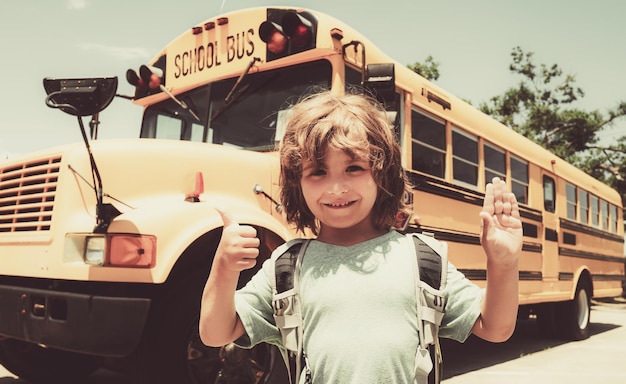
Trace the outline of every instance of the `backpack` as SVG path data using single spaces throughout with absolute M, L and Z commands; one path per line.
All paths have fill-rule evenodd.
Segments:
M 414 262 L 417 304 L 417 319 L 419 334 L 419 344 L 416 355 L 416 371 L 415 384 L 440 384 L 442 373 L 442 358 L 438 335 L 438 329 L 444 314 L 445 300 L 444 292 L 447 273 L 447 245 L 423 234 L 411 233 L 405 236 L 409 247 L 415 255 Z M 291 384 L 299 384 L 301 372 L 305 374 L 305 383 L 311 383 L 311 373 L 306 355 L 303 349 L 303 320 L 299 287 L 299 274 L 304 253 L 311 239 L 294 239 L 278 247 L 272 257 L 275 278 L 272 283 L 274 318 L 281 335 L 284 348 L 281 352 L 283 356 Z

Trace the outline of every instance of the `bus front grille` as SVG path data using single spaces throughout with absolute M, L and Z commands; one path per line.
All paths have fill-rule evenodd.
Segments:
M 0 169 L 0 233 L 15 232 L 49 231 L 51 223 L 53 206 L 57 187 L 61 156 L 36 160 L 20 164 L 7 166 Z

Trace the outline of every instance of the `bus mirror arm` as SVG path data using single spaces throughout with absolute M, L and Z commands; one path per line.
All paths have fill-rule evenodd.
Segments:
M 61 110 L 77 117 L 82 137 L 88 154 L 93 182 L 93 187 L 96 199 L 96 225 L 93 233 L 105 233 L 113 218 L 121 213 L 110 204 L 105 204 L 103 200 L 104 196 L 102 180 L 93 155 L 82 117 L 91 115 L 95 121 L 92 127 L 92 137 L 97 129 L 98 114 L 110 104 L 117 90 L 117 77 L 105 78 L 61 79 L 44 78 L 44 85 L 47 95 L 45 102 L 48 107 Z
M 132 101 L 136 99 L 132 96 L 119 94 L 115 94 L 116 97 L 119 97 L 127 100 L 131 100 Z

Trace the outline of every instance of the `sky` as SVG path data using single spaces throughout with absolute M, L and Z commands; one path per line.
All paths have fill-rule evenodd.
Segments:
M 575 76 L 577 85 L 585 91 L 585 97 L 577 102 L 576 107 L 589 111 L 598 110 L 602 113 L 626 99 L 626 23 L 626 0 L 578 0 L 427 0 L 360 0 L 356 1 L 326 0 L 170 0 L 0 0 L 0 85 L 2 94 L 0 104 L 0 160 L 50 147 L 82 140 L 76 118 L 46 106 L 42 80 L 46 77 L 68 78 L 118 76 L 118 94 L 132 94 L 133 89 L 125 80 L 125 71 L 148 62 L 167 44 L 191 27 L 219 14 L 253 6 L 284 5 L 309 8 L 326 13 L 354 27 L 401 64 L 408 65 L 432 56 L 439 65 L 440 78 L 435 83 L 476 106 L 520 82 L 522 78 L 510 72 L 511 50 L 517 46 L 534 54 L 535 64 L 558 64 L 565 73 Z M 138 137 L 142 110 L 127 100 L 116 98 L 100 116 L 99 138 Z M 626 118 L 600 136 L 605 143 L 626 135 Z

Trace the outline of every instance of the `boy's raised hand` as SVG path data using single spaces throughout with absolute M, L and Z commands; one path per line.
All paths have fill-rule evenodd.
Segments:
M 260 241 L 257 237 L 257 232 L 254 227 L 246 225 L 240 225 L 228 211 L 220 208 L 215 207 L 220 215 L 224 224 L 222 235 L 216 253 L 216 261 L 219 261 L 221 265 L 229 270 L 239 272 L 243 270 L 250 269 L 256 265 L 256 259 L 259 254 Z
M 517 263 L 522 246 L 523 238 L 522 240 L 523 233 L 518 204 L 514 194 L 509 191 L 505 182 L 499 178 L 495 177 L 486 187 L 485 197 L 482 211 L 480 212 L 481 224 L 481 243 L 487 255 L 489 261 L 507 264 Z

